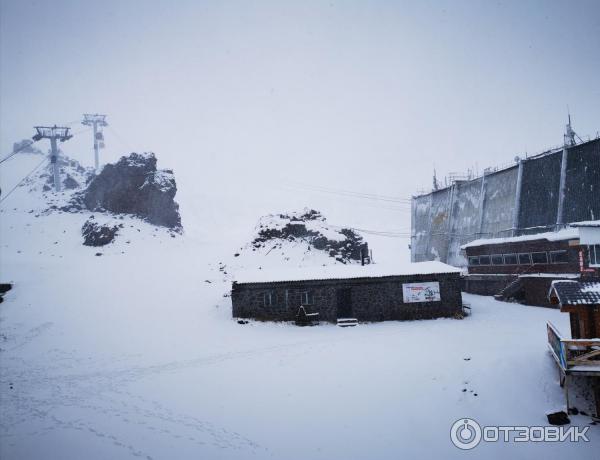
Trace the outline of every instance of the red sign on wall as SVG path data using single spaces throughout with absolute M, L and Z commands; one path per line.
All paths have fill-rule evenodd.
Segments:
M 596 271 L 592 268 L 585 268 L 584 257 L 583 250 L 580 250 L 579 253 L 579 258 L 580 272 L 594 272 Z

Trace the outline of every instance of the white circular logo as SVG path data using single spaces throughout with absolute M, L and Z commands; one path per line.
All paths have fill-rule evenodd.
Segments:
M 454 445 L 460 449 L 465 450 L 469 450 L 474 448 L 480 443 L 482 436 L 482 431 L 480 425 L 475 420 L 466 418 L 457 420 L 451 427 L 451 439 Z

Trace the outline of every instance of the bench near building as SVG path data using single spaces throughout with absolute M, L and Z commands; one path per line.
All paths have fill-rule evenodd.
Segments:
M 260 270 L 238 275 L 232 285 L 232 311 L 234 317 L 276 321 L 296 321 L 299 313 L 318 316 L 321 321 L 335 322 L 339 320 L 355 319 L 360 321 L 410 320 L 462 316 L 462 303 L 460 269 L 438 262 L 407 263 L 408 264 L 391 268 L 375 264 L 365 265 L 343 265 L 274 271 Z
M 571 226 L 560 231 L 504 238 L 486 239 L 477 240 L 462 246 L 468 261 L 468 273 L 465 277 L 465 292 L 484 295 L 493 295 L 500 299 L 514 298 L 530 305 L 550 305 L 547 294 L 553 280 L 577 280 L 600 275 L 600 221 L 590 221 L 571 224 Z

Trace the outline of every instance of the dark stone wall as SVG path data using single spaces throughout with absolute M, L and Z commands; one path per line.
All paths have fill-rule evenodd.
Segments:
M 523 296 L 521 302 L 527 305 L 540 306 L 552 308 L 558 308 L 558 306 L 550 303 L 547 296 L 553 280 L 568 279 L 568 278 L 555 277 L 551 278 L 547 277 L 533 277 L 525 276 L 520 279 L 523 286 L 522 292 Z
M 515 275 L 466 275 L 464 278 L 464 291 L 468 293 L 482 295 L 491 296 L 500 293 L 509 284 L 518 277 Z
M 551 228 L 555 225 L 557 216 L 562 152 L 549 155 L 532 160 L 524 161 L 519 218 L 519 228 L 525 228 L 543 226 Z
M 583 144 L 570 148 L 568 152 L 564 217 L 565 222 L 573 222 L 600 219 L 600 140 Z
M 234 317 L 279 321 L 293 321 L 301 303 L 301 291 L 308 291 L 312 301 L 309 311 L 320 313 L 320 320 L 334 322 L 338 319 L 338 290 L 351 289 L 352 316 L 362 321 L 406 320 L 425 319 L 441 317 L 451 317 L 461 313 L 462 309 L 461 280 L 459 273 L 454 274 L 398 276 L 391 277 L 342 280 L 298 281 L 292 282 L 272 283 L 232 284 L 232 312 Z M 440 285 L 441 302 L 403 303 L 402 283 L 438 281 Z M 271 306 L 264 306 L 264 294 L 271 291 L 273 301 Z

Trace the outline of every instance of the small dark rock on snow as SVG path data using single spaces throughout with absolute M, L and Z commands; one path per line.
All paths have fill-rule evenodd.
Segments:
M 87 246 L 103 246 L 113 242 L 119 229 L 118 225 L 98 224 L 92 215 L 82 226 L 82 234 L 84 238 L 83 244 Z
M 567 414 L 563 411 L 559 411 L 557 412 L 545 414 L 547 415 L 548 422 L 549 424 L 558 426 L 563 425 L 570 424 L 570 420 Z

